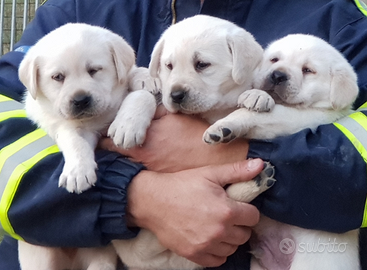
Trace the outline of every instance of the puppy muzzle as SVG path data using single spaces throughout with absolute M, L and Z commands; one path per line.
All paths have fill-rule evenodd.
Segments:
M 71 114 L 76 118 L 80 118 L 89 117 L 94 114 L 92 112 L 93 102 L 93 97 L 87 94 L 76 94 L 70 101 Z

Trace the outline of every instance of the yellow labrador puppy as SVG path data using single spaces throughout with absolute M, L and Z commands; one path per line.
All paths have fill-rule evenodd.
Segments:
M 149 69 L 152 76 L 160 79 L 162 90 L 162 102 L 167 109 L 174 113 L 179 112 L 199 115 L 211 123 L 236 109 L 239 95 L 252 87 L 253 72 L 262 59 L 263 50 L 250 33 L 228 21 L 204 15 L 198 15 L 182 21 L 172 26 L 165 31 L 154 48 Z M 175 254 L 161 245 L 153 233 L 147 230 L 141 230 L 136 238 L 122 241 L 112 241 L 119 256 L 125 264 L 134 269 L 199 269 L 203 267 Z M 247 183 L 247 197 L 249 202 L 262 192 L 271 187 L 274 182 L 273 175 L 273 170 L 269 164 L 257 181 L 251 181 Z M 122 127 L 118 130 L 123 134 L 129 131 Z M 140 128 L 136 124 L 135 129 L 144 132 L 145 127 Z M 115 143 L 125 144 L 119 138 Z M 127 136 L 120 136 L 121 139 Z
M 154 80 L 150 81 L 148 70 L 136 67 L 134 51 L 123 38 L 106 29 L 85 24 L 66 24 L 49 33 L 37 42 L 28 52 L 20 65 L 19 72 L 20 79 L 28 90 L 25 100 L 25 107 L 29 118 L 45 130 L 56 142 L 65 157 L 65 164 L 59 180 L 59 186 L 65 187 L 68 191 L 80 193 L 94 185 L 96 181 L 94 150 L 101 132 L 108 127 L 120 110 L 129 112 L 127 116 L 123 113 L 123 118 L 136 115 L 140 111 L 131 109 L 138 106 L 130 107 L 128 90 L 137 90 L 132 96 L 138 95 L 146 102 L 154 103 L 150 107 L 156 106 L 154 96 L 145 90 L 138 90 L 154 85 Z M 112 246 L 104 248 L 88 249 L 78 249 L 71 253 L 61 249 L 35 246 L 19 241 L 20 264 L 23 270 L 101 269 L 108 270 L 114 270 L 118 258 Z M 154 110 L 144 111 L 148 119 L 153 117 Z M 123 101 L 127 95 L 129 100 L 124 106 Z
M 226 117 L 216 122 L 206 130 L 203 136 L 204 141 L 211 144 L 229 141 L 237 137 L 242 137 L 258 139 L 270 139 L 275 137 L 294 133 L 306 128 L 316 129 L 319 125 L 333 122 L 351 113 L 351 106 L 358 94 L 357 77 L 352 67 L 338 51 L 322 39 L 310 35 L 297 34 L 287 36 L 273 43 L 265 50 L 262 62 L 256 71 L 254 85 L 256 89 L 243 93 L 238 100 L 241 107 L 244 99 L 257 100 L 259 109 L 271 103 L 273 108 L 270 113 L 259 113 L 243 108 L 235 111 Z M 338 234 L 304 229 L 280 223 L 262 216 L 261 222 L 254 228 L 260 242 L 253 249 L 254 258 L 251 269 L 298 270 L 360 270 L 358 247 L 358 230 L 351 231 L 343 234 Z M 306 252 L 300 243 L 312 244 L 333 242 L 344 243 L 340 252 Z M 234 184 L 227 190 L 233 198 L 243 201 L 242 193 L 247 187 L 240 184 Z M 289 240 L 285 245 L 294 248 L 286 257 L 280 249 L 281 234 Z

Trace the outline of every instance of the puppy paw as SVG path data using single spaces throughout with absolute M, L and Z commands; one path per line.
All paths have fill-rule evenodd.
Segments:
M 154 116 L 156 108 L 157 107 L 155 98 L 152 94 L 145 90 L 138 90 L 128 94 L 128 95 L 123 102 L 119 111 L 115 119 L 110 126 L 108 130 L 108 136 L 111 137 L 116 145 L 123 148 L 128 149 L 138 145 L 142 145 L 145 140 L 147 130 Z
M 272 187 L 276 181 L 273 177 L 274 177 L 275 171 L 274 167 L 268 162 L 264 162 L 264 168 L 260 174 L 255 177 L 252 181 L 236 183 L 229 186 L 226 191 L 229 197 L 235 200 L 243 202 L 250 202 L 258 196 L 258 195 Z
M 275 184 L 276 180 L 273 178 L 275 174 L 275 168 L 268 162 L 264 162 L 264 167 L 262 171 L 253 179 L 258 187 L 260 188 L 261 192 L 264 192 Z
M 236 134 L 235 129 L 236 131 L 235 127 L 231 127 L 232 123 L 219 120 L 208 128 L 204 133 L 203 137 L 203 141 L 207 143 L 208 144 L 212 144 L 227 143 L 238 137 L 239 134 Z
M 122 116 L 121 118 L 115 119 L 108 129 L 108 136 L 113 139 L 116 146 L 126 149 L 129 149 L 144 143 L 146 135 L 146 132 L 150 124 L 150 121 L 146 121 L 140 122 L 135 121 Z
M 254 89 L 250 90 L 248 90 L 241 94 L 238 99 L 238 105 L 239 107 L 258 112 L 268 112 L 272 110 L 274 108 L 275 104 L 274 100 L 269 94 L 262 90 Z
M 154 78 L 150 76 L 149 71 L 147 68 L 141 67 L 139 67 L 132 70 L 129 75 L 129 87 L 131 91 L 142 90 L 146 90 L 154 95 L 160 94 L 161 92 L 161 83 L 159 78 Z
M 95 185 L 97 178 L 95 170 L 96 170 L 97 166 L 93 159 L 93 162 L 77 162 L 72 164 L 68 163 L 65 163 L 62 174 L 59 179 L 59 187 L 63 187 L 67 189 L 71 193 L 81 193 L 86 190 Z

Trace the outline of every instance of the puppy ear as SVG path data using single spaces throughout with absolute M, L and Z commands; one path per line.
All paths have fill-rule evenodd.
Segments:
M 149 64 L 149 70 L 151 77 L 156 78 L 158 77 L 158 73 L 160 68 L 160 61 L 164 46 L 164 40 L 162 37 L 155 45 L 151 56 L 151 60 Z
M 252 80 L 252 75 L 253 71 L 262 59 L 263 51 L 262 47 L 259 45 L 251 34 L 243 29 L 237 29 L 236 31 L 227 35 L 227 42 L 233 58 L 233 64 L 232 75 L 233 79 L 237 84 L 241 85 L 247 80 Z
M 357 97 L 359 89 L 357 82 L 357 76 L 352 67 L 347 63 L 343 63 L 343 65 L 339 65 L 331 68 L 331 86 L 330 99 L 333 109 L 337 110 L 341 110 L 353 104 L 353 103 Z
M 118 80 L 121 84 L 125 82 L 127 79 L 127 75 L 130 70 L 135 64 L 135 53 L 132 47 L 121 37 L 116 34 L 113 34 L 114 38 L 111 40 L 109 45 L 115 66 L 118 79 Z
M 21 63 L 19 67 L 18 74 L 20 80 L 27 89 L 31 95 L 33 99 L 36 99 L 37 95 L 38 88 L 39 72 L 39 58 L 33 55 L 31 51 L 29 51 L 25 56 Z

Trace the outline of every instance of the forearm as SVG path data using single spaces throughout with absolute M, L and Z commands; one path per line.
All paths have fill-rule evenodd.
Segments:
M 290 136 L 268 141 L 250 141 L 249 157 L 260 157 L 271 162 L 275 166 L 277 183 L 268 191 L 260 196 L 255 203 L 265 215 L 283 222 L 311 229 L 317 229 L 335 232 L 343 232 L 361 227 L 365 204 L 367 191 L 366 164 L 362 156 L 343 133 L 332 124 L 318 127 L 316 132 L 306 130 Z
M 10 223 L 16 235 L 31 243 L 55 246 L 96 246 L 105 244 L 114 239 L 130 238 L 136 236 L 137 230 L 128 228 L 126 222 L 126 192 L 129 182 L 141 168 L 125 159 L 119 158 L 114 154 L 104 152 L 97 154 L 98 169 L 98 180 L 95 186 L 81 194 L 68 193 L 64 188 L 58 188 L 58 177 L 61 172 L 63 164 L 62 154 L 56 154 L 39 163 L 28 172 L 22 179 L 7 213 Z
M 117 154 L 98 150 L 96 157 L 99 168 L 97 185 L 84 193 L 79 195 L 68 193 L 64 188 L 58 188 L 58 182 L 64 163 L 63 157 L 54 142 L 46 135 L 44 131 L 40 130 L 27 119 L 21 104 L 0 95 L 0 185 L 1 189 L 0 214 L 1 226 L 13 237 L 22 238 L 31 243 L 62 246 L 83 246 L 104 244 L 113 239 L 133 237 L 136 232 L 127 228 L 125 216 L 127 186 L 131 180 L 144 166 L 135 164 Z

